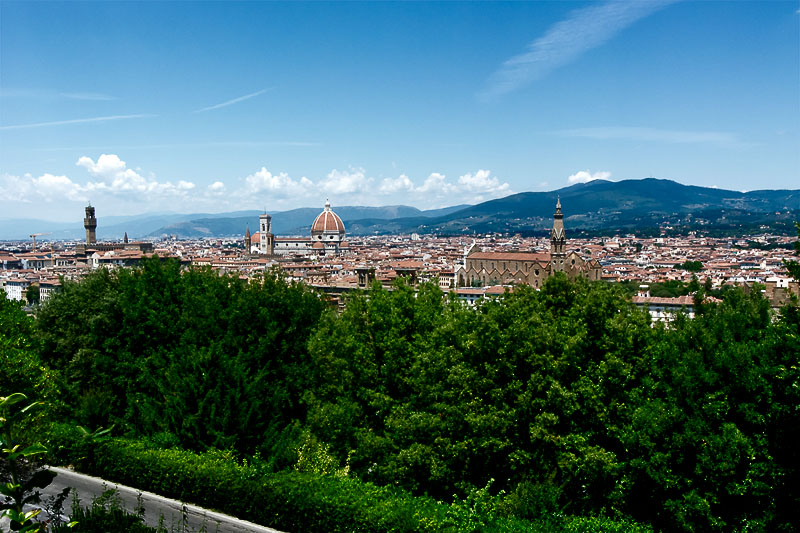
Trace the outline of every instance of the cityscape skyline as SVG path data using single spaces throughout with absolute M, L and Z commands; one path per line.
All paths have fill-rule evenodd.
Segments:
M 739 190 L 796 188 L 800 177 L 800 14 L 796 2 L 681 2 L 659 0 L 636 2 L 370 4 L 268 3 L 1 3 L 0 12 L 0 209 L 6 218 L 46 214 L 52 220 L 69 220 L 89 200 L 120 216 L 152 212 L 219 212 L 247 209 L 284 210 L 318 205 L 328 196 L 334 205 L 410 205 L 423 209 L 478 202 L 518 192 L 552 190 L 593 179 L 665 178 L 688 184 Z

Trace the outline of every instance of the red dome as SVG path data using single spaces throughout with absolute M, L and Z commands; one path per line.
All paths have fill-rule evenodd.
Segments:
M 326 202 L 323 212 L 318 215 L 314 221 L 311 228 L 311 234 L 313 235 L 325 233 L 328 234 L 334 233 L 343 234 L 345 233 L 345 227 L 340 217 L 330 209 L 330 203 Z

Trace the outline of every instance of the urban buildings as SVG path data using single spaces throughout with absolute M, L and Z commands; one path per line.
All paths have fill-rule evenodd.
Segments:
M 575 251 L 568 252 L 560 200 L 557 202 L 553 226 L 551 233 L 549 253 L 536 253 L 512 251 L 504 252 L 483 251 L 475 245 L 471 246 L 466 255 L 464 264 L 456 272 L 459 287 L 520 284 L 525 284 L 538 288 L 549 277 L 558 272 L 564 272 L 571 279 L 581 276 L 593 280 L 600 280 L 602 269 L 597 260 L 585 259 Z
M 716 289 L 729 285 L 759 287 L 776 308 L 800 294 L 797 283 L 788 276 L 783 261 L 792 258 L 794 237 L 762 234 L 739 238 L 712 238 L 694 233 L 687 236 L 643 238 L 632 235 L 590 238 L 567 238 L 560 206 L 556 205 L 552 228 L 547 238 L 492 234 L 469 236 L 348 236 L 341 218 L 327 205 L 313 221 L 308 237 L 282 237 L 273 235 L 270 215 L 260 216 L 258 232 L 242 237 L 147 241 L 56 242 L 38 241 L 35 253 L 30 242 L 0 242 L 0 288 L 8 297 L 25 300 L 27 286 L 38 285 L 42 301 L 60 288 L 59 279 L 80 279 L 94 268 L 130 266 L 152 255 L 177 258 L 183 264 L 204 267 L 246 278 L 260 276 L 272 269 L 279 269 L 288 280 L 309 284 L 323 292 L 334 302 L 344 293 L 378 282 L 389 288 L 401 276 L 413 283 L 436 282 L 443 291 L 473 303 L 488 297 L 499 297 L 515 285 L 527 284 L 537 289 L 552 274 L 561 270 L 571 277 L 583 277 L 636 287 L 671 282 L 690 282 L 695 275 L 699 283 Z M 633 302 L 659 312 L 690 311 L 690 299 L 667 301 L 661 295 L 642 295 Z M 703 266 L 697 273 L 679 267 L 689 261 Z M 97 219 L 92 211 L 87 229 L 96 229 Z

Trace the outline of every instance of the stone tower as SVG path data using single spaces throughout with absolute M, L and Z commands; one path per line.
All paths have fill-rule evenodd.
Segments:
M 84 225 L 86 232 L 86 245 L 96 244 L 96 234 L 97 220 L 95 216 L 95 208 L 89 204 L 85 209 Z
M 566 240 L 563 222 L 563 215 L 561 211 L 560 197 L 557 201 L 556 210 L 554 217 L 553 227 L 551 235 L 551 269 L 553 272 L 558 271 L 564 271 L 566 256 Z
M 265 213 L 259 216 L 260 234 L 259 253 L 274 256 L 274 236 L 271 231 L 271 216 Z
M 244 238 L 244 243 L 245 253 L 250 253 L 251 249 L 251 234 L 249 228 L 249 223 L 246 228 L 246 230 Z

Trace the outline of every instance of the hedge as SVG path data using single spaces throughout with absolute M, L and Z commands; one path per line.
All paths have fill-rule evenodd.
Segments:
M 257 463 L 236 460 L 230 453 L 212 451 L 200 454 L 178 449 L 160 449 L 137 440 L 115 439 L 93 445 L 75 439 L 76 434 L 62 431 L 60 436 L 50 439 L 55 461 L 73 464 L 81 470 L 99 477 L 212 509 L 243 519 L 285 531 L 322 532 L 502 531 L 513 532 L 559 531 L 581 533 L 604 531 L 613 532 L 646 532 L 652 529 L 630 522 L 596 518 L 554 516 L 545 521 L 534 522 L 501 515 L 494 504 L 497 498 L 483 494 L 468 502 L 443 503 L 428 497 L 419 497 L 394 487 L 381 487 L 352 478 L 317 475 L 292 471 L 268 472 Z

